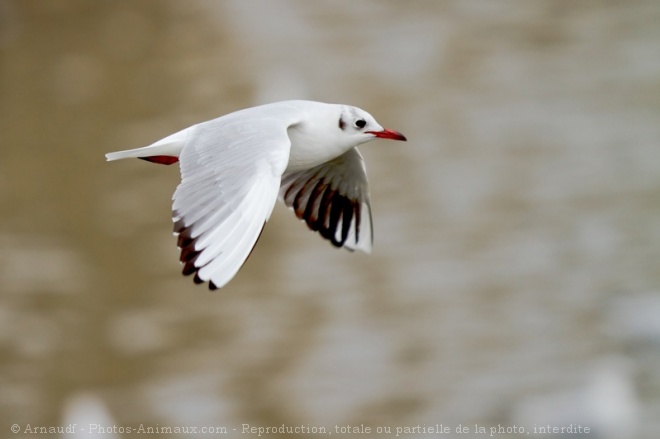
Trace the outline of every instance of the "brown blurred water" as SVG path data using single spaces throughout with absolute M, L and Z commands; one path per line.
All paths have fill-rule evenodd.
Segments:
M 591 426 L 591 438 L 655 438 L 660 428 L 660 3 L 653 0 L 614 2 L 551 0 L 441 1 L 178 1 L 0 0 L 0 435 L 10 437 L 13 423 L 24 433 L 26 426 L 104 426 L 225 426 L 230 436 L 245 436 L 242 425 L 326 427 L 336 437 L 352 437 L 334 426 L 370 426 L 374 437 L 394 436 L 397 428 L 442 424 L 458 437 L 487 437 L 474 432 L 474 423 L 487 428 L 521 426 L 536 436 L 534 426 Z M 406 133 L 408 144 L 377 142 L 362 146 L 370 176 L 376 242 L 371 256 L 334 250 L 279 205 L 247 265 L 227 287 L 212 294 L 181 276 L 170 220 L 171 195 L 179 180 L 178 169 L 138 161 L 104 162 L 103 153 L 146 145 L 186 126 L 252 105 L 294 97 L 352 104 L 370 111 L 383 125 Z M 457 426 L 470 426 L 470 435 L 456 435 Z M 393 434 L 376 434 L 377 427 L 390 427 Z M 399 437 L 434 436 L 402 431 Z M 303 432 L 285 437 L 317 437 Z

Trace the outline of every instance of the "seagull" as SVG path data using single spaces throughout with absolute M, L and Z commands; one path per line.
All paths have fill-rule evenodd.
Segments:
M 366 111 L 353 106 L 300 100 L 293 100 L 267 104 L 241 110 L 189 127 L 145 147 L 105 154 L 108 161 L 129 158 L 137 158 L 164 165 L 180 162 L 181 182 L 174 193 L 172 218 L 184 275 L 193 275 L 196 284 L 207 282 L 211 291 L 224 286 L 235 276 L 250 255 L 278 199 L 294 210 L 297 217 L 335 246 L 370 253 L 373 237 L 368 183 L 364 161 L 356 146 L 378 138 L 406 141 L 406 137 L 397 131 L 385 129 Z

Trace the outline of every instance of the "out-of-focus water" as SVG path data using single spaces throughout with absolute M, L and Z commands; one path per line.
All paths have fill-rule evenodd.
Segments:
M 466 437 L 481 437 L 474 425 L 506 429 L 498 437 L 520 437 L 512 428 L 584 426 L 599 438 L 656 438 L 660 429 L 660 72 L 660 3 L 653 0 L 627 2 L 565 1 L 248 1 L 72 1 L 0 0 L 0 384 L 0 434 L 8 437 L 12 425 L 89 427 L 224 426 L 230 436 L 243 436 L 243 425 L 325 427 L 336 437 L 354 437 L 334 427 L 369 426 L 373 437 L 395 436 L 397 427 L 470 427 Z M 104 152 L 146 145 L 188 125 L 256 104 L 292 98 L 348 103 L 367 109 L 384 125 L 406 133 L 409 143 L 377 142 L 362 146 L 372 187 L 376 247 L 370 256 L 333 249 L 279 205 L 247 265 L 227 287 L 213 294 L 180 276 L 175 240 L 171 236 L 170 197 L 179 180 L 178 169 L 137 161 L 104 163 Z M 402 430 L 399 437 L 424 437 L 423 431 Z M 315 437 L 302 430 L 285 437 Z

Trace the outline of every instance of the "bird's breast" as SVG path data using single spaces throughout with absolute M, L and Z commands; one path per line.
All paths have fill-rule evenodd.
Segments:
M 351 147 L 346 147 L 330 138 L 320 138 L 317 136 L 311 136 L 304 132 L 294 129 L 289 129 L 289 137 L 291 141 L 291 146 L 288 165 L 286 171 L 289 172 L 309 169 L 331 160 L 346 152 Z

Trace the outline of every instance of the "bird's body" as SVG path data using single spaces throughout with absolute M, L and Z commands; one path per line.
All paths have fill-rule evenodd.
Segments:
M 404 136 L 394 131 L 384 129 L 367 113 L 355 107 L 308 101 L 285 101 L 241 110 L 182 130 L 146 147 L 106 154 L 107 159 L 138 158 L 162 164 L 180 163 L 182 181 L 174 195 L 173 211 L 174 231 L 178 238 L 184 275 L 194 274 L 196 283 L 209 281 L 211 290 L 223 286 L 236 274 L 249 255 L 271 213 L 278 196 L 310 227 L 337 246 L 370 251 L 372 238 L 368 187 L 363 160 L 355 146 L 378 137 L 405 141 Z

